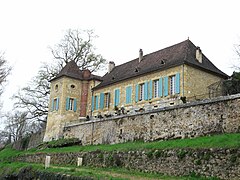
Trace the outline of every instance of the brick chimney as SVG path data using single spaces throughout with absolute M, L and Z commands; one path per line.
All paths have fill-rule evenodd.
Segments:
M 202 64 L 202 52 L 200 48 L 201 47 L 197 47 L 196 52 L 196 58 L 200 64 L 201 62 Z
M 89 78 L 91 76 L 91 72 L 87 69 L 84 69 L 83 72 L 83 78 Z
M 139 51 L 139 62 L 141 62 L 143 58 L 143 50 L 141 48 Z
M 109 61 L 108 69 L 108 73 L 109 73 L 114 69 L 115 65 L 116 64 L 112 61 Z

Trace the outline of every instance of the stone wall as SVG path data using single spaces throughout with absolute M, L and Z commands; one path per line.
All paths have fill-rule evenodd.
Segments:
M 240 131 L 240 94 L 236 95 L 228 96 L 218 98 L 179 105 L 156 109 L 145 109 L 145 111 L 136 113 L 134 112 L 130 115 L 125 115 L 102 119 L 73 124 L 64 127 L 64 138 L 72 137 L 79 138 L 82 142 L 83 145 L 96 144 L 111 144 L 137 140 L 151 141 L 182 138 L 203 136 L 211 134 L 238 132 Z
M 162 174 L 175 176 L 179 176 L 195 174 L 197 175 L 209 177 L 217 177 L 223 179 L 236 180 L 240 179 L 240 149 L 176 149 L 172 150 L 164 150 L 134 151 L 123 152 L 119 151 L 111 152 L 107 152 L 98 150 L 93 152 L 58 153 L 54 154 L 48 154 L 42 153 L 31 155 L 20 156 L 13 160 L 35 163 L 44 163 L 46 155 L 51 155 L 51 164 L 70 165 L 77 165 L 77 158 L 79 157 L 83 158 L 83 166 L 102 167 L 120 167 L 138 171 L 159 173 Z

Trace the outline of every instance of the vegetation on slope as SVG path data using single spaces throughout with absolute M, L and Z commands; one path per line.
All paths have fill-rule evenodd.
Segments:
M 16 156 L 26 154 L 32 154 L 42 152 L 52 153 L 61 152 L 75 152 L 84 151 L 86 152 L 99 150 L 106 151 L 127 151 L 157 149 L 195 148 L 240 148 L 240 133 L 233 134 L 226 134 L 210 136 L 202 137 L 191 139 L 184 139 L 164 141 L 158 141 L 145 143 L 140 141 L 136 142 L 129 142 L 120 144 L 108 145 L 73 146 L 67 147 L 55 148 L 58 144 L 66 146 L 64 140 L 57 141 L 48 143 L 50 146 L 40 146 L 47 149 L 33 149 L 26 151 L 19 151 L 12 149 L 8 147 L 0 151 L 0 174 L 18 172 L 22 168 L 26 167 L 30 165 L 35 169 L 42 171 L 63 173 L 71 175 L 91 177 L 98 179 L 103 177 L 107 177 L 107 179 L 131 179 L 128 177 L 135 177 L 135 179 L 143 179 L 142 176 L 146 179 L 171 179 L 180 180 L 187 179 L 191 180 L 200 179 L 208 179 L 206 178 L 201 178 L 197 176 L 193 175 L 188 177 L 174 177 L 164 176 L 157 174 L 149 174 L 140 172 L 132 171 L 120 168 L 117 169 L 113 168 L 101 168 L 85 167 L 77 168 L 73 166 L 61 167 L 52 167 L 46 170 L 42 167 L 44 165 L 15 162 L 11 162 L 11 159 Z M 217 179 L 215 178 L 207 178 L 210 179 Z M 52 145 L 54 148 L 50 148 Z
M 51 153 L 58 152 L 73 152 L 86 151 L 86 152 L 98 150 L 107 151 L 115 151 L 113 150 L 124 151 L 136 150 L 145 149 L 166 149 L 187 148 L 240 148 L 240 133 L 236 133 L 234 134 L 225 134 L 209 136 L 195 138 L 193 139 L 181 139 L 175 140 L 161 141 L 147 142 L 147 143 L 140 141 L 123 143 L 119 144 L 107 145 L 98 145 L 80 146 L 76 146 L 57 148 L 52 148 L 37 150 L 39 149 L 33 149 L 28 151 L 28 153 L 43 152 Z

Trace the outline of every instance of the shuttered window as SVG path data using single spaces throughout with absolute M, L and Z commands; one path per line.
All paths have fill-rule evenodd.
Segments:
M 109 108 L 110 102 L 110 93 L 105 93 L 104 96 L 104 108 Z
M 130 104 L 132 101 L 132 86 L 128 86 L 127 88 L 126 86 L 126 104 Z
M 155 98 L 159 97 L 159 80 L 154 80 L 153 83 L 153 98 Z
M 144 93 L 145 95 L 144 90 L 145 89 L 144 84 L 140 84 L 139 87 L 139 101 L 142 101 L 144 98 Z
M 75 112 L 76 112 L 77 108 L 77 99 L 75 98 L 71 98 L 67 97 L 66 100 L 66 109 L 67 111 L 71 110 Z
M 53 98 L 52 101 L 52 105 L 51 110 L 54 111 L 58 111 L 59 107 L 59 98 Z

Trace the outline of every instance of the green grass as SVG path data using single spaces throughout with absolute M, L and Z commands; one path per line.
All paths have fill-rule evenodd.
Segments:
M 86 152 L 99 150 L 106 151 L 112 151 L 116 150 L 121 151 L 125 151 L 149 149 L 166 149 L 187 148 L 240 148 L 240 133 L 237 133 L 233 134 L 226 134 L 210 136 L 194 138 L 195 139 L 184 139 L 174 140 L 162 141 L 148 142 L 146 143 L 138 141 L 136 142 L 130 142 L 118 144 L 108 145 L 99 145 L 79 146 L 75 146 L 59 148 L 51 148 L 42 150 L 38 150 L 34 149 L 28 151 L 28 153 L 43 152 L 51 153 L 64 152 L 75 152 L 84 151 Z
M 217 178 L 206 178 L 197 176 L 193 174 L 192 176 L 177 177 L 171 176 L 166 176 L 159 174 L 155 174 L 139 172 L 129 170 L 121 168 L 101 168 L 85 167 L 77 168 L 74 166 L 66 166 L 62 167 L 58 166 L 53 166 L 47 169 L 44 169 L 43 165 L 39 164 L 33 164 L 17 162 L 9 163 L 5 163 L 1 162 L 0 165 L 0 174 L 5 174 L 5 175 L 10 173 L 19 172 L 21 168 L 27 167 L 31 166 L 33 169 L 44 172 L 60 173 L 65 174 L 82 177 L 91 177 L 95 179 L 103 179 L 120 180 L 124 180 L 132 178 L 137 179 L 142 179 L 143 176 L 146 179 L 172 180 L 217 180 Z

